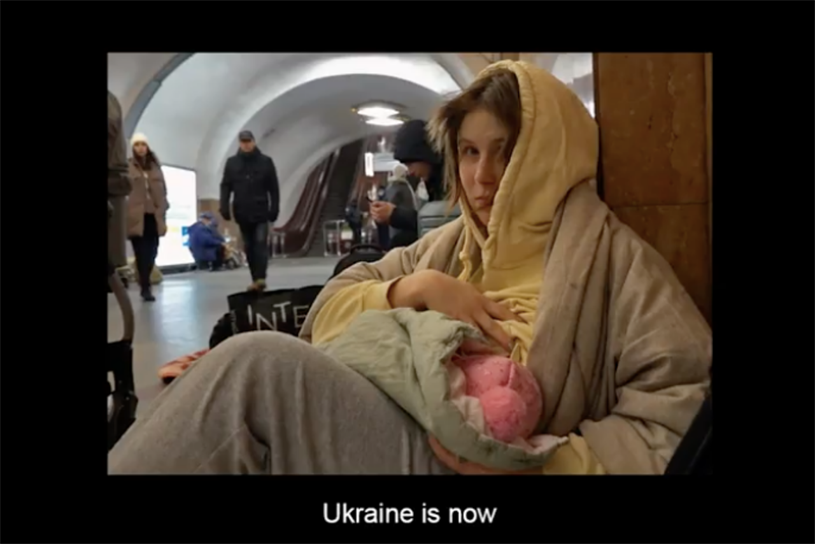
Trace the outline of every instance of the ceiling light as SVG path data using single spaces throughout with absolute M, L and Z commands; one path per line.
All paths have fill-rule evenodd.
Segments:
M 391 117 L 398 114 L 400 112 L 397 110 L 389 107 L 377 106 L 371 106 L 369 107 L 364 107 L 357 110 L 358 114 L 365 117 L 378 118 L 386 118 Z
M 387 117 L 381 118 L 373 118 L 366 120 L 366 124 L 385 127 L 401 125 L 403 121 L 399 119 Z

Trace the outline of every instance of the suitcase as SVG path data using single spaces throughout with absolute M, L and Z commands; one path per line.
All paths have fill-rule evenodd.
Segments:
M 426 203 L 418 212 L 418 229 L 420 238 L 430 231 L 454 220 L 461 215 L 460 205 L 458 204 L 451 210 L 448 211 L 448 201 L 432 201 Z

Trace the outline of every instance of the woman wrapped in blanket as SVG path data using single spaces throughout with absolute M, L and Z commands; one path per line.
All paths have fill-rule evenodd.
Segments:
M 436 311 L 476 326 L 531 371 L 542 389 L 544 405 L 538 431 L 570 438 L 543 466 L 522 473 L 551 474 L 661 474 L 701 404 L 707 388 L 712 343 L 710 329 L 664 259 L 618 219 L 597 197 L 593 184 L 598 158 L 598 127 L 578 98 L 552 75 L 524 62 L 503 61 L 486 68 L 471 86 L 440 109 L 429 124 L 431 136 L 444 155 L 451 202 L 461 203 L 462 217 L 426 235 L 410 247 L 393 250 L 378 263 L 359 263 L 328 283 L 315 302 L 298 339 L 275 333 L 244 333 L 221 344 L 172 384 L 148 409 L 109 454 L 110 473 L 338 473 L 471 474 L 500 472 L 453 456 L 368 380 L 311 346 L 336 339 L 361 312 L 402 307 Z

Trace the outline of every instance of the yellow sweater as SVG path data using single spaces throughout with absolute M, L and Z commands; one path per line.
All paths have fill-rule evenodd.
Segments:
M 462 248 L 458 256 L 463 269 L 458 279 L 475 285 L 485 296 L 507 307 L 525 319 L 527 323 L 503 322 L 502 326 L 516 342 L 512 357 L 518 363 L 525 364 L 532 343 L 533 329 L 543 277 L 543 258 L 556 208 L 574 186 L 595 177 L 598 154 L 598 141 L 596 124 L 578 98 L 552 75 L 540 69 L 522 62 L 503 61 L 492 65 L 479 74 L 479 78 L 487 77 L 497 69 L 510 69 L 517 77 L 521 102 L 521 128 L 495 197 L 488 225 L 483 231 L 464 197 L 460 201 L 465 227 Z M 387 297 L 391 282 L 366 281 L 346 287 L 334 295 L 318 314 L 313 327 L 313 339 L 316 343 L 337 337 L 359 313 L 371 309 L 390 309 Z M 546 466 L 545 473 L 569 473 L 595 474 L 604 472 L 581 437 L 572 435 L 569 443 Z M 434 120 L 429 128 L 438 143 L 448 141 L 448 130 L 443 121 Z
M 329 300 L 316 317 L 312 333 L 312 341 L 316 344 L 329 341 L 339 336 L 358 315 L 367 310 L 385 310 L 392 309 L 387 297 L 390 287 L 397 279 L 385 282 L 371 280 L 348 286 L 338 292 Z M 560 474 L 605 474 L 604 469 L 597 460 L 582 437 L 571 433 L 569 442 L 559 448 L 543 468 L 543 474 L 551 475 Z

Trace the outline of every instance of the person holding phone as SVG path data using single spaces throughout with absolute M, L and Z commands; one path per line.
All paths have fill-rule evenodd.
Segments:
M 403 213 L 413 213 L 419 210 L 419 199 L 408 178 L 408 167 L 400 163 L 396 165 L 389 175 L 388 182 L 384 192 L 384 201 L 394 206 L 394 209 L 406 210 Z M 418 229 L 407 229 L 394 226 L 392 220 L 390 225 L 384 225 L 388 230 L 389 245 L 387 249 L 398 247 L 406 247 L 418 240 Z
M 426 133 L 426 122 L 422 120 L 413 120 L 403 123 L 395 137 L 393 158 L 407 167 L 407 176 L 418 178 L 420 186 L 424 186 L 423 190 L 417 191 L 429 201 L 440 200 L 444 198 L 443 178 L 444 162 L 441 156 L 433 150 Z M 386 225 L 400 232 L 397 248 L 404 245 L 406 241 L 418 239 L 418 207 L 409 205 L 409 201 L 398 204 L 385 200 L 371 204 L 371 215 L 378 224 Z
M 388 227 L 389 220 L 382 215 L 387 211 L 390 204 L 386 199 L 386 188 L 375 185 L 373 186 L 367 197 L 371 217 L 376 227 L 378 245 L 385 251 L 389 250 L 391 246 L 389 225 Z

